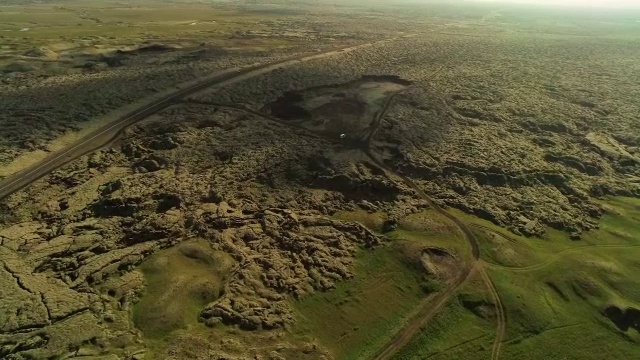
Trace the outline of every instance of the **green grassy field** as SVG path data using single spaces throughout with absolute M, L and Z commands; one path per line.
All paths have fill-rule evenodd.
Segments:
M 356 256 L 355 275 L 353 279 L 338 283 L 333 291 L 316 294 L 294 303 L 299 320 L 294 330 L 295 336 L 316 338 L 320 343 L 328 348 L 337 359 L 358 359 L 369 358 L 385 344 L 404 325 L 411 314 L 416 311 L 421 303 L 429 300 L 429 294 L 439 288 L 437 282 L 432 278 L 426 277 L 424 268 L 415 260 L 425 246 L 443 247 L 455 253 L 465 243 L 438 214 L 432 211 L 425 211 L 411 216 L 403 221 L 397 230 L 387 234 L 389 241 L 381 248 L 374 250 L 363 250 Z M 358 221 L 379 230 L 382 222 L 381 214 L 370 214 L 363 211 L 340 213 L 335 216 L 343 220 Z
M 495 333 L 495 327 L 493 306 L 490 302 L 490 297 L 484 290 L 479 277 L 473 277 L 459 290 L 459 294 L 451 300 L 450 304 L 419 333 L 412 340 L 395 358 L 400 359 L 478 359 L 489 358 Z M 467 304 L 480 303 L 483 309 L 487 309 L 485 317 L 476 315 Z
M 455 213 L 467 222 L 479 224 L 486 228 L 473 228 L 481 243 L 481 256 L 496 287 L 506 311 L 507 331 L 501 354 L 501 359 L 636 359 L 640 353 L 640 333 L 634 329 L 622 330 L 603 314 L 604 309 L 612 305 L 622 309 L 640 307 L 640 199 L 612 198 L 602 202 L 606 212 L 601 221 L 600 229 L 588 233 L 579 241 L 572 241 L 563 233 L 550 231 L 548 239 L 529 239 L 516 236 L 487 222 L 459 213 Z M 414 339 L 396 358 L 401 359 L 431 359 L 490 358 L 493 324 L 483 320 L 461 306 L 460 302 L 454 302 Z M 482 284 L 475 285 L 467 283 L 462 291 L 480 291 Z
M 145 293 L 133 309 L 133 320 L 135 324 L 142 332 L 146 340 L 151 344 L 149 348 L 159 353 L 164 350 L 166 343 L 176 331 L 188 331 L 195 327 L 197 332 L 204 326 L 198 323 L 198 316 L 200 311 L 205 305 L 218 297 L 223 285 L 225 274 L 229 272 L 233 264 L 233 260 L 227 254 L 211 250 L 205 239 L 185 242 L 175 247 L 156 253 L 139 267 L 145 277 Z M 154 357 L 152 352 L 149 356 Z
M 400 325 L 404 319 L 426 294 L 420 288 L 420 273 L 404 262 L 400 251 L 394 246 L 373 251 L 363 251 L 357 256 L 356 277 L 352 280 L 339 283 L 333 291 L 314 295 L 295 304 L 299 317 L 299 331 L 319 339 L 322 344 L 328 347 L 337 358 L 348 359 L 356 359 L 363 358 L 387 339 L 389 334 Z

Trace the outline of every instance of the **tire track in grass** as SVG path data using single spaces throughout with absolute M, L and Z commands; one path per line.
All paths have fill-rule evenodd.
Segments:
M 499 359 L 501 347 L 506 333 L 506 315 L 503 304 L 493 282 L 484 268 L 483 268 L 481 263 L 479 266 L 479 271 L 485 284 L 489 290 L 492 296 L 497 316 L 497 320 L 496 333 L 492 349 L 491 359 L 495 360 Z
M 374 136 L 381 125 L 384 117 L 394 99 L 409 88 L 392 94 L 374 120 L 371 132 L 367 138 L 366 146 L 363 150 L 370 160 L 390 178 L 395 177 L 401 179 L 403 183 L 412 189 L 422 198 L 426 201 L 428 205 L 453 223 L 463 235 L 471 250 L 472 262 L 448 287 L 434 298 L 423 302 L 421 310 L 408 323 L 374 358 L 378 360 L 389 359 L 409 343 L 412 338 L 446 305 L 460 287 L 470 276 L 476 270 L 480 272 L 484 282 L 491 294 L 496 308 L 497 317 L 496 335 L 492 350 L 492 360 L 498 360 L 500 353 L 501 347 L 506 331 L 506 319 L 504 307 L 492 281 L 480 262 L 480 252 L 478 240 L 468 226 L 453 214 L 443 209 L 412 180 L 406 176 L 395 172 L 387 166 L 372 151 L 372 145 Z M 439 74 L 446 65 L 445 63 L 428 78 L 433 78 Z
M 485 262 L 489 267 L 502 269 L 514 272 L 527 272 L 542 269 L 565 256 L 572 253 L 577 253 L 592 249 L 636 249 L 640 248 L 640 245 L 609 244 L 595 244 L 591 245 L 584 245 L 571 248 L 565 249 L 556 253 L 544 260 L 536 264 L 520 267 L 507 266 L 495 263 Z

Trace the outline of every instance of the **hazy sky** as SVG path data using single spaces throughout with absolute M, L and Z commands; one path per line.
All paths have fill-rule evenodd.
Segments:
M 476 0 L 474 1 L 491 2 L 501 2 L 522 3 L 537 4 L 567 6 L 599 7 L 604 7 L 627 8 L 627 7 L 640 8 L 640 0 Z

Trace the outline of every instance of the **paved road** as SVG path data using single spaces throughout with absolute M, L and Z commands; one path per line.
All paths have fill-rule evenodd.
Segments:
M 215 85 L 222 86 L 241 81 L 278 69 L 290 66 L 298 63 L 346 53 L 358 49 L 392 41 L 405 37 L 414 36 L 410 34 L 397 37 L 370 42 L 352 46 L 332 49 L 318 53 L 301 55 L 265 64 L 260 64 L 242 68 L 233 68 L 188 87 L 178 90 L 171 94 L 149 103 L 121 117 L 115 121 L 89 134 L 70 146 L 50 155 L 42 161 L 9 177 L 0 183 L 0 200 L 22 189 L 61 166 L 81 156 L 101 148 L 110 143 L 121 134 L 124 129 L 174 104 L 181 99 Z

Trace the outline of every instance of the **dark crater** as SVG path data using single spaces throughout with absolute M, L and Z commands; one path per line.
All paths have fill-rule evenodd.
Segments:
M 304 100 L 303 96 L 297 92 L 286 92 L 278 99 L 270 104 L 269 109 L 272 115 L 284 120 L 291 120 L 310 119 L 312 115 L 311 113 L 297 104 Z
M 305 93 L 312 93 L 318 91 L 330 89 L 336 89 L 336 93 L 332 97 L 336 99 L 337 103 L 326 104 L 324 108 L 318 110 L 331 111 L 345 111 L 348 113 L 361 113 L 365 105 L 354 101 L 345 99 L 348 94 L 344 91 L 338 91 L 338 89 L 343 89 L 347 90 L 357 84 L 374 82 L 385 83 L 393 83 L 408 86 L 412 84 L 412 82 L 401 78 L 395 75 L 365 75 L 358 79 L 345 83 L 317 86 L 304 89 L 286 92 L 277 99 L 266 106 L 272 116 L 285 120 L 309 120 L 314 115 L 309 111 L 302 107 L 302 103 L 306 100 Z
M 614 305 L 611 305 L 603 310 L 603 314 L 607 317 L 622 331 L 627 331 L 630 329 L 634 329 L 640 334 L 640 310 L 633 308 L 622 309 Z

